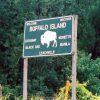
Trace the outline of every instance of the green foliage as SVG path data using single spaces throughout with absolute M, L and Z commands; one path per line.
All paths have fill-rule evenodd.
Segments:
M 76 14 L 79 16 L 78 27 L 78 49 L 80 50 L 84 50 L 92 54 L 90 55 L 86 54 L 83 52 L 79 52 L 78 67 L 78 73 L 77 77 L 78 79 L 81 83 L 86 82 L 87 84 L 87 88 L 95 94 L 100 95 L 100 63 L 100 58 L 96 59 L 97 60 L 92 60 L 91 57 L 93 58 L 100 57 L 100 21 L 99 22 L 100 16 L 100 11 L 99 7 L 100 3 L 100 0 L 48 0 L 0 0 L 0 82 L 4 87 L 3 94 L 5 95 L 11 93 L 10 99 L 12 97 L 14 98 L 19 95 L 22 95 L 22 85 L 23 67 L 22 50 L 23 34 L 24 26 L 24 22 L 27 20 L 33 20 L 41 18 L 47 18 L 51 17 L 64 16 L 72 14 Z M 29 67 L 28 78 L 29 76 L 28 84 L 28 88 L 29 96 L 36 94 L 38 90 L 39 91 L 44 94 L 49 95 L 47 94 L 53 95 L 59 88 L 64 86 L 66 79 L 71 80 L 71 57 L 61 56 L 63 57 L 57 57 L 39 58 L 29 59 Z M 79 91 L 81 91 L 80 88 Z
M 99 85 L 100 81 L 100 58 L 98 58 L 95 60 L 91 59 L 91 55 L 89 55 L 83 52 L 79 52 L 78 67 L 78 74 L 77 75 L 78 79 L 81 83 L 86 82 L 87 82 L 87 86 L 90 91 L 92 91 L 92 93 L 99 95 L 100 95 L 100 88 L 99 90 L 100 84 Z
M 58 88 L 64 85 L 66 80 L 71 78 L 68 76 L 71 75 L 71 64 L 70 64 L 71 62 L 64 57 L 64 56 L 62 57 L 54 57 L 46 58 L 48 57 L 44 58 L 37 58 L 32 61 L 30 61 L 30 65 L 31 67 L 29 69 L 30 76 L 29 77 L 29 90 L 31 94 L 36 93 L 38 92 L 36 91 L 40 91 L 43 92 L 47 95 L 51 95 L 58 90 Z M 62 62 L 59 61 L 63 60 L 62 61 Z
M 77 100 L 98 100 L 96 96 L 94 96 L 91 92 L 87 90 L 85 85 L 83 84 L 78 84 L 77 87 Z
M 3 87 L 3 95 L 2 100 L 21 100 L 22 96 L 19 94 L 19 90 L 20 86 L 15 86 L 17 87 L 13 88 L 9 85 L 7 85 Z M 20 95 L 20 96 L 19 97 L 19 95 Z
M 86 84 L 83 84 L 77 83 L 76 92 L 77 100 L 99 100 L 99 97 L 96 96 L 91 93 L 90 91 L 86 89 Z M 55 100 L 64 100 L 65 98 L 65 87 L 60 88 L 60 91 L 57 93 L 59 94 L 56 94 Z M 71 98 L 71 94 L 70 96 L 71 89 L 70 89 L 68 97 L 67 96 L 68 100 L 72 99 Z
M 99 9 L 100 1 L 98 0 L 96 1 L 98 2 L 94 3 L 96 4 L 91 7 L 92 10 L 90 10 L 90 16 L 89 14 L 90 18 L 89 16 L 91 23 L 91 24 L 96 33 L 95 35 L 96 41 L 95 40 L 95 45 L 92 51 L 93 55 L 94 58 L 99 57 L 100 57 L 100 20 L 99 22 L 100 16 L 100 7 Z

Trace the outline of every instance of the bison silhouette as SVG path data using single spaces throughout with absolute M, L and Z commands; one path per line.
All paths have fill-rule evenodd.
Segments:
M 57 36 L 56 32 L 52 31 L 46 31 L 45 33 L 41 35 L 41 43 L 42 45 L 46 44 L 48 49 L 49 45 L 50 47 L 50 42 L 54 41 L 53 42 L 52 48 L 53 47 L 57 47 Z

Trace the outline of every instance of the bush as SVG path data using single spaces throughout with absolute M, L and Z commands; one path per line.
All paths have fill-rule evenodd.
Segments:
M 2 96 L 3 99 L 1 100 L 23 100 L 21 98 L 23 97 L 19 94 L 19 90 L 20 88 L 21 87 L 17 86 L 14 88 L 10 88 L 12 87 L 8 85 L 4 85 L 6 86 L 3 86 L 3 98 Z M 19 97 L 19 95 L 20 95 L 20 96 Z
M 99 97 L 98 97 L 94 95 L 87 89 L 86 88 L 86 84 L 83 84 L 77 83 L 76 90 L 76 96 L 77 100 L 99 100 Z M 60 88 L 60 90 L 56 96 L 56 99 L 54 100 L 65 100 L 65 95 L 66 97 L 65 92 L 65 87 L 61 87 L 63 88 Z M 69 94 L 70 95 L 68 95 L 66 100 L 68 99 L 69 100 L 71 99 L 71 89 L 70 87 Z
M 97 100 L 97 97 L 93 95 L 90 91 L 86 89 L 86 85 L 82 84 L 77 84 L 77 100 Z
M 100 83 L 99 85 L 100 81 L 100 58 L 98 58 L 95 60 L 91 59 L 91 54 L 88 55 L 88 54 L 82 51 L 80 52 L 79 53 L 78 64 L 77 77 L 80 83 L 82 83 L 86 82 L 87 84 L 87 88 L 94 94 L 100 95 Z

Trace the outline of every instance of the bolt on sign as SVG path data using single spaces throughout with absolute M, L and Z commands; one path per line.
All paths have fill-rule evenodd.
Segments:
M 24 58 L 29 57 L 36 57 L 47 56 L 64 55 L 68 55 L 72 53 L 72 35 L 73 25 L 72 27 L 73 16 L 65 16 L 61 17 L 58 17 L 46 19 L 37 20 L 27 21 L 25 22 L 24 33 L 23 50 L 23 56 Z

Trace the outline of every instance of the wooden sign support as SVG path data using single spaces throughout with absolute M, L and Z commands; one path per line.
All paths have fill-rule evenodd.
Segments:
M 23 71 L 23 100 L 27 100 L 27 86 L 28 74 L 28 58 L 24 58 L 24 62 Z
M 69 46 L 67 53 L 65 53 L 62 55 L 66 54 L 65 55 L 68 54 L 72 54 L 72 100 L 76 100 L 76 74 L 77 58 L 77 25 L 78 21 L 76 20 L 78 20 L 78 16 L 77 15 L 71 16 L 65 17 L 67 16 L 63 17 L 53 18 L 46 20 L 44 19 L 42 23 L 44 23 L 46 21 L 46 24 L 47 22 L 49 26 L 51 22 L 47 20 L 49 20 L 52 20 L 53 24 L 54 23 L 53 21 L 57 19 L 64 20 L 68 21 L 69 23 L 67 27 L 70 29 L 71 25 L 72 27 L 73 28 L 69 31 L 66 32 L 68 33 L 72 33 L 72 43 L 71 41 L 72 45 L 73 46 L 71 46 Z M 24 62 L 23 71 L 23 100 L 27 100 L 27 93 L 28 95 L 27 90 L 27 85 L 28 81 L 27 83 L 28 77 L 28 58 L 25 57 L 37 57 L 42 56 L 48 56 L 46 55 L 41 55 L 35 54 L 32 50 L 27 51 L 28 50 L 28 48 L 27 50 L 29 43 L 27 46 L 27 41 L 26 42 L 25 39 L 28 40 L 26 39 L 29 38 L 24 36 L 29 36 L 30 31 L 29 30 L 30 26 L 31 28 L 30 24 L 32 24 L 32 21 L 29 21 L 25 23 L 26 27 L 25 25 L 24 35 L 23 51 Z M 62 47 L 61 50 L 60 48 L 61 52 L 60 54 L 55 54 L 51 56 L 57 55 L 61 55 L 62 53 Z M 41 22 L 42 21 L 40 20 L 36 20 L 37 23 Z M 30 37 L 33 37 L 33 33 L 34 32 L 30 32 L 32 33 Z M 64 30 L 61 32 L 63 33 L 66 31 Z M 25 53 L 26 53 L 26 54 L 27 55 L 29 56 L 26 56 L 25 56 Z M 35 42 L 39 44 L 38 42 L 35 41 L 34 44 Z M 32 55 L 28 55 L 28 52 L 30 54 Z M 36 51 L 38 50 L 35 50 L 36 54 L 37 52 Z M 34 33 L 35 34 L 37 34 L 37 32 Z M 25 35 L 26 33 L 29 35 Z M 70 40 L 71 38 L 67 39 Z M 72 47 L 72 50 L 71 52 L 71 48 Z M 33 50 L 36 49 L 35 47 Z M 25 49 L 26 51 L 27 52 L 25 52 Z M 50 56 L 52 55 L 47 55 Z M 55 24 L 57 24 L 56 22 Z M 37 45 L 39 46 L 41 45 Z M 70 35 L 71 37 L 71 34 Z M 34 36 L 35 38 L 35 35 Z M 37 37 L 36 38 L 37 40 Z M 36 48 L 36 45 L 35 46 Z
M 77 23 L 78 17 L 79 16 L 75 15 L 73 21 L 74 19 L 73 24 L 73 35 L 72 39 L 73 37 L 72 42 L 72 52 L 73 50 L 72 55 L 72 100 L 76 100 L 76 74 L 77 60 Z

